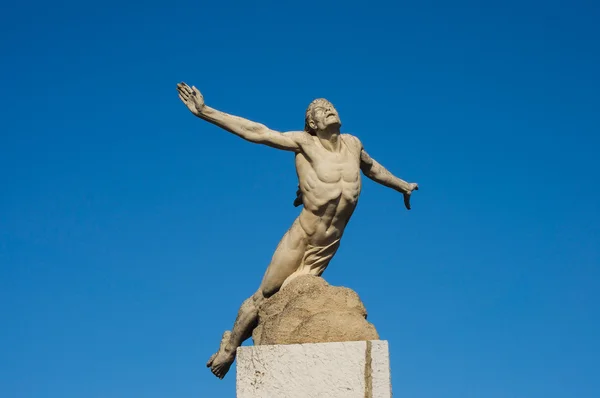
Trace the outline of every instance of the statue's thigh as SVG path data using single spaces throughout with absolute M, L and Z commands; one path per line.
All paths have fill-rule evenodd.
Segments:
M 281 287 L 286 278 L 300 268 L 306 251 L 306 235 L 297 220 L 286 233 L 277 247 L 261 284 L 261 291 L 265 297 L 269 297 L 278 291 Z

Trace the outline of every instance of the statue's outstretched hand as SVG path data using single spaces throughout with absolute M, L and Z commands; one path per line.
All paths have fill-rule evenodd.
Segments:
M 409 186 L 410 186 L 410 190 L 406 193 L 402 194 L 404 195 L 404 201 L 405 207 L 409 210 L 411 209 L 410 200 L 412 192 L 419 189 L 418 184 L 414 183 L 410 183 Z
M 186 83 L 182 82 L 177 84 L 177 88 L 179 96 L 181 100 L 188 108 L 194 115 L 199 116 L 201 113 L 205 105 L 203 96 L 195 86 L 189 87 Z

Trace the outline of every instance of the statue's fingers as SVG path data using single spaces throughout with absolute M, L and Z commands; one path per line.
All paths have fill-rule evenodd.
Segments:
M 178 95 L 181 101 L 185 103 L 188 102 L 188 99 L 187 99 L 180 94 Z
M 404 201 L 405 207 L 409 210 L 411 209 L 410 200 L 410 195 L 404 195 Z
M 178 85 L 178 89 L 182 92 L 189 96 L 193 95 L 192 94 L 192 91 L 190 87 L 186 84 L 185 83 L 181 83 L 179 84 Z
M 189 99 L 189 95 L 182 90 L 178 90 L 179 97 L 183 100 L 187 100 Z
M 191 97 L 192 93 L 189 87 L 182 87 L 177 90 L 181 93 L 181 94 L 187 97 Z
M 183 88 L 183 90 L 187 96 L 191 97 L 192 95 L 193 97 L 193 92 L 190 88 L 190 87 L 187 86 Z

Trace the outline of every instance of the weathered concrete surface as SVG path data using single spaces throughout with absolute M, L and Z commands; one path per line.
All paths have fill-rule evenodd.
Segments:
M 259 308 L 259 316 L 258 325 L 254 330 L 252 336 L 255 345 L 293 344 L 355 341 L 378 340 L 379 336 L 374 326 L 366 320 L 367 312 L 357 293 L 350 289 L 343 287 L 330 286 L 323 278 L 310 275 L 303 275 L 294 279 L 281 290 L 270 298 L 265 300 Z
M 386 340 L 309 344 L 248 346 L 237 348 L 237 398 L 391 398 L 391 386 L 388 344 Z

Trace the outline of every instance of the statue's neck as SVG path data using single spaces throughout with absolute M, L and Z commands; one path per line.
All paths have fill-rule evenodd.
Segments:
M 322 131 L 317 131 L 317 136 L 319 140 L 322 145 L 326 150 L 334 152 L 339 152 L 341 143 L 340 136 L 340 131 L 339 126 L 332 126 Z

